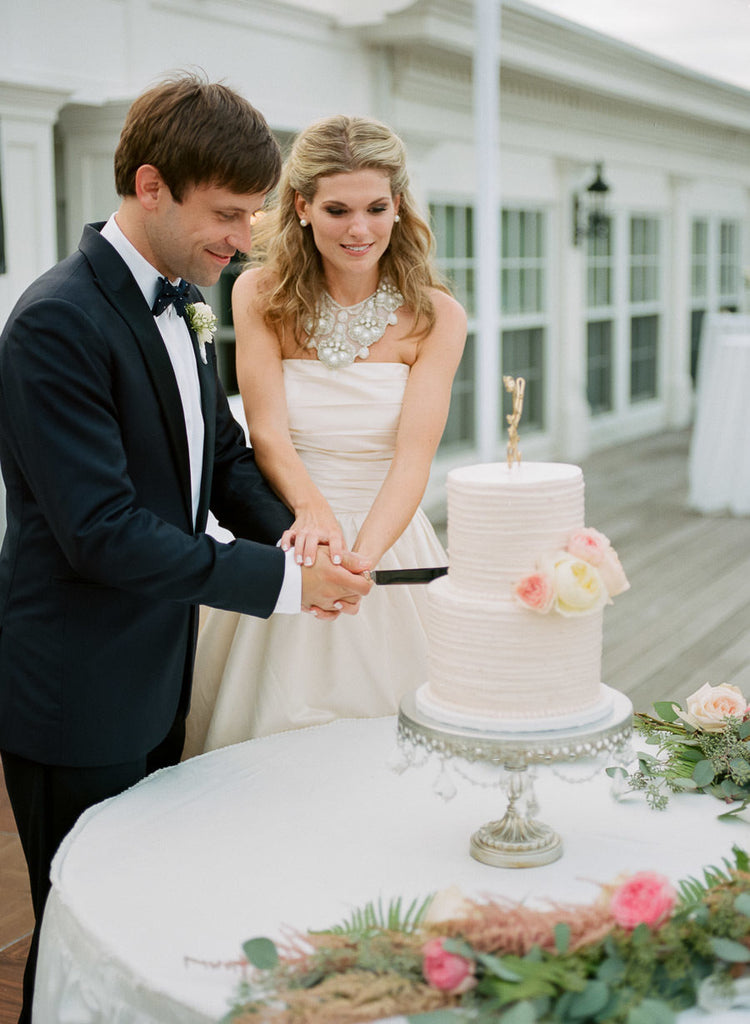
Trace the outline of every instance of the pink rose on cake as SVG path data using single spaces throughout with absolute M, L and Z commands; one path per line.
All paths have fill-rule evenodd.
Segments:
M 598 570 L 588 562 L 563 551 L 554 556 L 550 561 L 548 570 L 554 582 L 555 596 L 554 609 L 564 616 L 571 616 L 594 613 L 610 601 L 609 596 Z
M 609 596 L 613 597 L 627 590 L 630 586 L 619 559 L 608 538 L 598 530 L 591 528 L 584 528 L 572 534 L 567 545 L 568 553 L 589 563 L 597 568 Z
M 610 541 L 605 535 L 593 528 L 583 528 L 571 534 L 566 549 L 573 556 L 584 560 L 597 567 L 601 565 L 607 552 L 611 547 Z
M 747 702 L 739 688 L 731 684 L 723 684 L 715 686 L 706 683 L 686 699 L 687 711 L 676 710 L 677 715 L 684 721 L 695 728 L 708 732 L 721 732 L 725 727 L 727 717 L 743 718 L 748 710 Z
M 514 587 L 514 595 L 517 601 L 526 608 L 542 613 L 548 612 L 552 607 L 555 600 L 555 591 L 552 579 L 549 575 L 543 572 L 535 572 L 519 580 Z

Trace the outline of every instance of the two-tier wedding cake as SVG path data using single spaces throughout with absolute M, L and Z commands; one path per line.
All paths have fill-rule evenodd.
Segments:
M 449 574 L 428 586 L 429 680 L 416 692 L 417 707 L 424 713 L 451 724 L 482 728 L 547 730 L 587 724 L 608 714 L 612 692 L 601 685 L 602 615 L 604 606 L 629 586 L 614 550 L 603 533 L 584 527 L 584 483 L 581 468 L 563 463 L 478 464 L 451 471 L 447 479 Z

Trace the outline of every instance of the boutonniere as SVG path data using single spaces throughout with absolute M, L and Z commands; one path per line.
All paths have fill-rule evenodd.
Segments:
M 218 326 L 218 321 L 210 305 L 202 302 L 186 305 L 190 326 L 196 334 L 203 363 L 207 364 L 207 359 L 205 345 L 213 342 L 213 338 Z

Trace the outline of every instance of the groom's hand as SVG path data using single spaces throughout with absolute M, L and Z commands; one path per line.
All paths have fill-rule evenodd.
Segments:
M 311 612 L 321 619 L 336 619 L 340 613 L 349 614 L 357 614 L 361 597 L 368 595 L 373 583 L 362 574 L 371 567 L 369 561 L 358 555 L 347 551 L 342 552 L 342 560 L 340 565 L 334 565 L 331 561 L 328 548 L 322 544 L 318 549 L 318 555 L 313 566 L 302 566 L 302 610 Z

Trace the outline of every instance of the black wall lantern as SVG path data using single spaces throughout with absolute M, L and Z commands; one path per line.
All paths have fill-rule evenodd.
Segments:
M 603 178 L 603 163 L 596 163 L 595 168 L 595 179 L 586 187 L 584 200 L 577 191 L 573 196 L 573 241 L 576 246 L 580 244 L 582 239 L 599 236 L 603 237 L 607 235 L 609 226 L 609 221 L 606 209 L 606 198 L 610 188 Z

